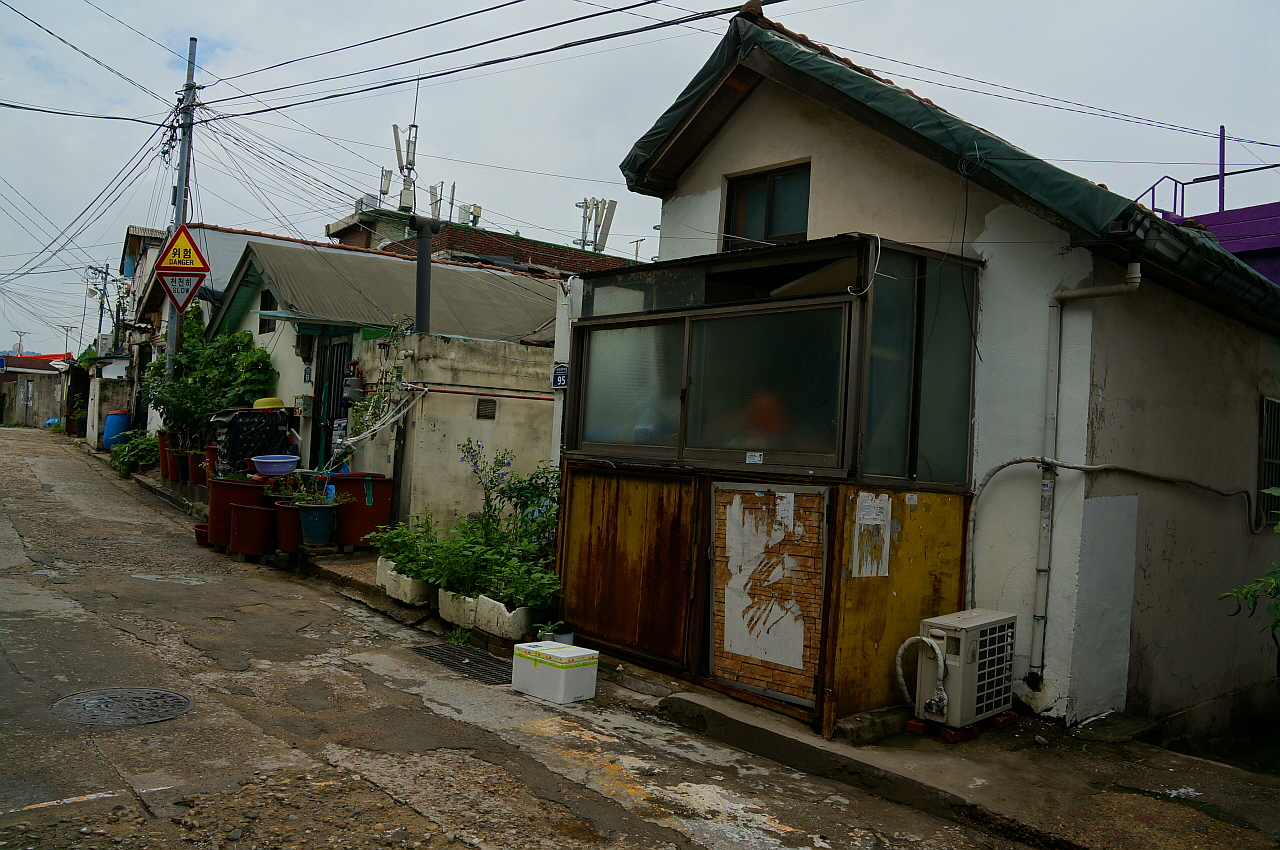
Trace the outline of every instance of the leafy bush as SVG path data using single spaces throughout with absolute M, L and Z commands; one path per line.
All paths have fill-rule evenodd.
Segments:
M 159 462 L 158 438 L 144 430 L 132 430 L 121 433 L 121 440 L 113 445 L 110 452 L 110 463 L 121 478 L 125 478 L 142 467 Z
M 1220 600 L 1233 599 L 1238 607 L 1230 616 L 1234 616 L 1247 609 L 1249 617 L 1253 617 L 1263 600 L 1268 600 L 1264 610 L 1272 618 L 1269 624 L 1264 625 L 1264 630 L 1269 629 L 1271 638 L 1276 647 L 1280 650 L 1280 566 L 1273 562 L 1271 571 L 1252 582 L 1222 594 Z M 1280 487 L 1265 488 L 1262 492 L 1271 495 L 1280 496 Z M 1277 656 L 1277 669 L 1280 673 L 1280 656 Z M 1280 523 L 1272 529 L 1280 534 Z
M 150 365 L 142 382 L 142 393 L 145 400 L 161 414 L 167 427 L 178 432 L 180 442 L 188 448 L 200 447 L 210 427 L 209 416 L 224 408 L 247 405 L 258 398 L 273 394 L 278 374 L 271 363 L 270 352 L 255 347 L 250 333 L 221 334 L 206 341 L 200 310 L 190 310 L 183 316 L 179 349 L 172 355 L 174 362 L 173 376 L 166 375 L 166 358 L 160 358 Z
M 440 535 L 429 512 L 412 518 L 408 522 L 382 528 L 367 538 L 395 563 L 397 573 L 438 584 L 444 590 L 467 596 L 486 595 L 505 604 L 508 608 L 551 605 L 561 585 L 553 569 L 559 486 L 559 473 L 544 463 L 527 476 L 509 471 L 515 456 L 509 451 L 499 451 L 491 461 L 486 456 L 483 443 L 469 439 L 459 446 L 461 463 L 470 465 L 483 494 L 481 513 Z

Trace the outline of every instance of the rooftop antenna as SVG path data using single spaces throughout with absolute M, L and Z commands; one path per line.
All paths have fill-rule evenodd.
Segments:
M 18 341 L 15 347 L 15 356 L 23 356 L 23 343 L 22 338 L 30 332 L 20 331 L 15 330 L 14 332 L 18 337 Z
M 414 123 L 407 128 L 403 153 L 401 146 L 401 132 L 397 124 L 393 124 L 393 133 L 399 170 L 403 177 L 403 182 L 400 194 L 399 211 L 413 213 L 415 203 L 414 194 L 414 184 L 416 179 L 415 160 L 418 125 Z
M 599 199 L 592 197 L 574 205 L 583 210 L 581 238 L 573 241 L 584 250 L 602 252 L 607 241 L 617 203 L 615 200 Z

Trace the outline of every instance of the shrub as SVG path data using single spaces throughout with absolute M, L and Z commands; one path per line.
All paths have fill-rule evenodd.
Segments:
M 120 436 L 121 440 L 113 445 L 110 452 L 110 464 L 121 478 L 125 478 L 142 467 L 157 463 L 159 458 L 158 440 L 156 436 L 140 429 L 123 432 Z

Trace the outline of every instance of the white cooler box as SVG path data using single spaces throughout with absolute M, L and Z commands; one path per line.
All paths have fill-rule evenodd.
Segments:
M 599 654 L 597 651 L 550 641 L 516 644 L 513 655 L 512 686 L 514 690 L 559 704 L 595 698 Z

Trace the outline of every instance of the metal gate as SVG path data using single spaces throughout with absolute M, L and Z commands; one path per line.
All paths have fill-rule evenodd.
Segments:
M 343 380 L 352 355 L 352 344 L 349 337 L 344 337 L 340 340 L 319 338 L 315 347 L 315 369 L 313 375 L 313 386 L 314 398 L 311 447 L 309 465 L 314 470 L 328 461 L 332 453 L 334 423 L 345 420 L 346 410 L 343 394 Z

